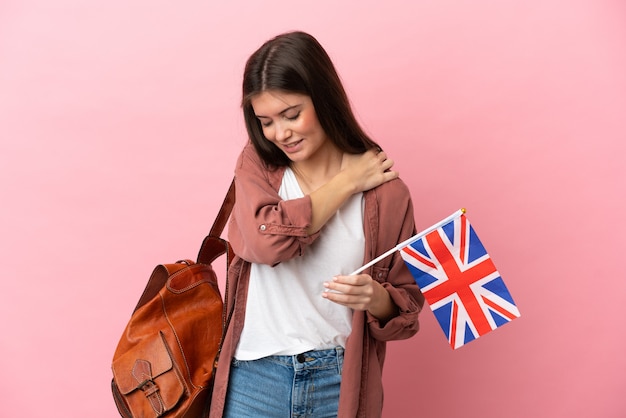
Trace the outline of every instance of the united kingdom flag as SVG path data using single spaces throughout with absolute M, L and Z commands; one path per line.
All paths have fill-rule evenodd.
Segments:
M 446 221 L 440 226 L 400 249 L 401 255 L 415 279 L 448 339 L 451 347 L 455 349 L 520 316 L 519 311 L 493 262 L 469 222 L 463 210 L 458 215 Z

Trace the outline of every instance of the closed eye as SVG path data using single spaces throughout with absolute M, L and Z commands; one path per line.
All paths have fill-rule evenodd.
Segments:
M 285 115 L 285 118 L 291 121 L 293 121 L 297 119 L 300 115 L 300 114 L 299 110 L 295 115 Z
M 292 115 L 286 115 L 288 114 L 283 115 L 284 118 L 290 121 L 294 121 L 298 119 L 300 115 L 300 111 L 299 111 Z M 268 120 L 264 118 L 263 119 L 259 118 L 258 118 L 261 124 L 264 128 L 271 126 L 272 122 L 271 118 Z

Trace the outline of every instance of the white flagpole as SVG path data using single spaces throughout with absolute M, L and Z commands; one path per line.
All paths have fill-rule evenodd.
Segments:
M 439 222 L 426 229 L 406 240 L 400 243 L 393 248 L 364 265 L 350 274 L 351 275 L 355 275 L 360 273 L 366 269 L 397 251 L 428 234 L 429 233 L 439 228 L 443 225 L 447 223 L 460 216 L 466 212 L 465 207 L 457 211 L 451 215 Z

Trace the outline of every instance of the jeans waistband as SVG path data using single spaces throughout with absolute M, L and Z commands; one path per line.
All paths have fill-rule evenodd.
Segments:
M 335 347 L 335 348 L 320 350 L 313 350 L 294 355 L 275 355 L 267 357 L 266 360 L 281 364 L 285 366 L 292 367 L 297 370 L 327 367 L 338 367 L 340 371 L 343 365 L 344 347 Z

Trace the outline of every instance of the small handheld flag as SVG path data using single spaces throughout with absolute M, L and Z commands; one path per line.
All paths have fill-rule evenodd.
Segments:
M 494 264 L 467 218 L 463 208 L 437 224 L 407 240 L 353 273 L 357 274 L 381 259 L 398 250 L 432 310 L 453 349 L 457 348 L 520 316 L 519 311 Z

